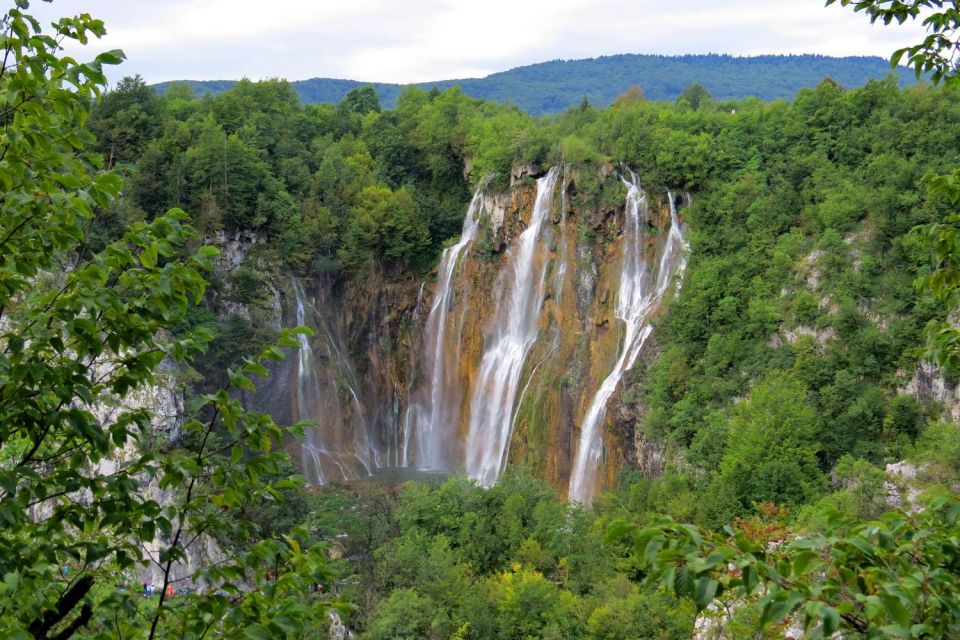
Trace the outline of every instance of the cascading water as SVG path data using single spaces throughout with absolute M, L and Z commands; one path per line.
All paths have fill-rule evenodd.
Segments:
M 299 342 L 296 399 L 297 419 L 317 421 L 318 426 L 307 429 L 301 447 L 304 472 L 310 484 L 322 484 L 332 481 L 348 480 L 371 474 L 373 467 L 381 466 L 377 447 L 371 445 L 362 405 L 356 390 L 358 386 L 353 370 L 323 318 L 317 317 L 319 327 L 322 331 L 328 351 L 327 358 L 337 370 L 329 372 L 327 379 L 321 379 L 318 359 L 309 338 L 302 334 L 298 335 Z M 296 301 L 296 320 L 298 325 L 310 326 L 307 314 L 307 297 L 299 280 L 293 279 L 292 283 Z M 351 401 L 351 411 L 344 411 L 340 401 L 340 387 L 345 387 Z
M 597 473 L 603 454 L 603 439 L 601 431 L 609 400 L 625 372 L 632 367 L 643 345 L 651 333 L 650 317 L 659 305 L 675 274 L 681 278 L 686 265 L 686 243 L 676 214 L 672 193 L 669 194 L 671 218 L 670 229 L 662 248 L 656 271 L 652 271 L 644 259 L 641 226 L 647 222 L 649 214 L 646 195 L 640 187 L 636 175 L 628 170 L 624 180 L 628 188 L 624 237 L 624 252 L 615 315 L 625 325 L 625 335 L 616 363 L 594 396 L 586 413 L 581 427 L 579 443 L 571 475 L 568 495 L 571 502 L 590 503 L 596 491 Z
M 466 469 L 468 476 L 488 487 L 497 480 L 504 463 L 513 426 L 514 403 L 527 354 L 538 335 L 540 311 L 545 298 L 547 259 L 538 248 L 542 228 L 550 213 L 553 193 L 559 170 L 554 168 L 537 180 L 537 194 L 530 222 L 506 256 L 508 263 L 505 277 L 501 277 L 495 312 L 487 332 L 484 351 L 471 396 L 469 428 L 466 445 Z
M 477 236 L 482 205 L 482 184 L 473 197 L 466 214 L 459 242 L 443 251 L 438 269 L 438 285 L 424 330 L 424 372 L 427 385 L 408 407 L 405 421 L 402 460 L 402 466 L 410 466 L 410 446 L 413 439 L 416 452 L 415 467 L 426 470 L 448 469 L 452 464 L 448 445 L 455 438 L 461 410 L 462 395 L 459 379 L 460 335 L 451 342 L 448 336 L 448 317 L 454 294 L 452 284 L 454 273 L 460 257 Z
M 568 251 L 568 243 L 566 231 L 567 221 L 567 209 L 566 194 L 567 172 L 565 168 L 561 185 L 561 195 L 560 210 L 561 214 L 560 239 L 560 258 L 555 267 L 554 274 L 554 297 L 556 306 L 560 306 L 562 303 L 564 283 L 567 269 Z

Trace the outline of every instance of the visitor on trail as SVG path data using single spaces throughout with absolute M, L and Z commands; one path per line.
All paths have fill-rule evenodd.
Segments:
M 172 584 L 168 584 L 166 588 L 166 596 L 171 599 L 174 595 L 174 588 Z

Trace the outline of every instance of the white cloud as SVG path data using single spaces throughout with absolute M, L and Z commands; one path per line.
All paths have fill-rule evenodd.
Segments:
M 623 53 L 728 53 L 745 56 L 766 53 L 805 53 L 888 56 L 896 48 L 917 41 L 923 29 L 917 24 L 887 27 L 870 25 L 866 17 L 839 6 L 823 7 L 823 0 L 640 0 L 625 3 L 612 0 L 337 0 L 193 0 L 59 0 L 51 5 L 34 2 L 33 13 L 45 17 L 86 11 L 105 21 L 109 34 L 94 46 L 94 51 L 121 47 L 129 60 L 109 75 L 113 78 L 140 72 L 150 83 L 173 79 L 211 79 L 283 77 L 293 80 L 319 76 L 402 83 L 462 77 L 475 77 L 521 65 L 559 58 L 568 59 Z M 93 54 L 71 50 L 76 55 Z

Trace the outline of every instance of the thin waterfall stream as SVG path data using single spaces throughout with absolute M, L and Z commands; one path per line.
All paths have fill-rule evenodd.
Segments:
M 649 219 L 649 208 L 645 192 L 641 189 L 637 176 L 628 169 L 623 179 L 628 188 L 626 202 L 623 259 L 615 315 L 624 325 L 624 337 L 616 363 L 592 399 L 581 426 L 579 442 L 571 474 L 568 496 L 571 501 L 588 504 L 595 495 L 598 485 L 597 475 L 603 456 L 603 439 L 602 428 L 609 401 L 625 372 L 633 366 L 644 344 L 652 331 L 650 319 L 676 275 L 681 278 L 686 265 L 686 243 L 676 212 L 672 193 L 668 194 L 670 202 L 670 228 L 654 272 L 650 267 L 656 261 L 644 259 L 642 229 Z
M 427 387 L 417 395 L 408 408 L 405 420 L 402 460 L 402 466 L 410 466 L 410 447 L 412 438 L 416 450 L 415 467 L 426 470 L 448 470 L 455 462 L 449 458 L 447 443 L 456 435 L 462 403 L 462 392 L 459 379 L 459 334 L 452 342 L 448 336 L 448 316 L 454 300 L 453 277 L 460 258 L 476 238 L 479 231 L 483 184 L 474 194 L 467 211 L 459 241 L 443 251 L 438 269 L 438 284 L 425 326 L 423 364 Z

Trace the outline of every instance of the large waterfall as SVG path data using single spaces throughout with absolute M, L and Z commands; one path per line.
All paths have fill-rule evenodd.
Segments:
M 358 384 L 351 365 L 324 319 L 317 312 L 307 316 L 308 299 L 301 282 L 295 278 L 292 283 L 295 296 L 297 324 L 305 326 L 316 324 L 320 330 L 319 336 L 326 351 L 325 355 L 327 376 L 321 378 L 319 360 L 307 335 L 299 334 L 299 341 L 296 395 L 297 419 L 315 421 L 318 426 L 307 428 L 301 447 L 303 468 L 307 480 L 312 484 L 321 484 L 332 481 L 348 480 L 369 475 L 375 467 L 381 466 L 379 451 L 370 441 L 362 404 L 357 392 Z M 348 397 L 347 407 L 341 400 L 344 394 Z
M 544 299 L 546 286 L 547 258 L 544 251 L 538 251 L 541 230 L 551 211 L 551 201 L 560 169 L 554 168 L 537 180 L 537 195 L 529 224 L 506 255 L 507 265 L 499 280 L 496 296 L 496 308 L 487 331 L 483 355 L 471 395 L 469 428 L 466 445 L 466 472 L 471 477 L 487 487 L 495 482 L 503 467 L 513 426 L 513 409 L 526 357 L 538 334 L 540 312 Z
M 615 365 L 594 396 L 582 422 L 579 442 L 570 480 L 569 500 L 586 504 L 591 501 L 597 490 L 597 474 L 603 455 L 603 436 L 602 429 L 608 403 L 624 373 L 632 367 L 643 345 L 653 330 L 649 320 L 670 285 L 674 275 L 682 276 L 686 263 L 686 243 L 677 217 L 672 194 L 669 194 L 671 218 L 669 233 L 660 250 L 659 262 L 653 257 L 645 259 L 642 227 L 648 222 L 649 209 L 644 191 L 640 187 L 636 174 L 628 171 L 624 180 L 628 187 L 626 203 L 623 259 L 615 315 L 624 325 L 624 339 Z
M 516 186 L 509 194 L 491 196 L 479 187 L 468 206 L 459 240 L 441 253 L 432 296 L 428 287 L 393 290 L 383 289 L 377 303 L 359 307 L 360 317 L 330 311 L 321 289 L 315 302 L 295 278 L 296 323 L 315 327 L 316 338 L 300 337 L 295 406 L 297 418 L 316 421 L 301 447 L 305 476 L 314 484 L 365 477 L 386 466 L 428 471 L 465 470 L 469 477 L 488 487 L 499 479 L 511 451 L 540 475 L 559 486 L 567 486 L 570 500 L 588 504 L 601 487 L 606 412 L 625 373 L 633 366 L 652 331 L 651 319 L 685 268 L 686 244 L 671 193 L 669 223 L 650 210 L 637 176 L 628 170 L 600 175 L 607 186 L 626 184 L 624 224 L 620 234 L 610 207 L 596 206 L 594 179 L 575 168 L 564 173 L 559 196 L 560 169 L 554 168 L 531 185 Z M 352 366 L 344 327 L 362 330 L 368 355 L 359 369 Z M 411 333 L 381 334 L 385 318 L 399 308 L 409 314 Z M 385 346 L 387 336 L 393 344 L 409 344 L 407 371 Z M 471 246 L 480 242 L 484 248 L 474 257 Z
M 453 336 L 449 331 L 448 315 L 453 302 L 453 276 L 461 256 L 478 233 L 482 203 L 482 186 L 474 195 L 467 211 L 459 241 L 443 251 L 438 270 L 438 283 L 424 330 L 423 371 L 426 383 L 410 403 L 405 420 L 402 465 L 409 466 L 410 439 L 414 440 L 417 467 L 426 470 L 449 469 L 455 461 L 451 460 L 450 443 L 456 440 L 462 401 L 462 392 L 459 379 L 460 343 L 459 330 Z

